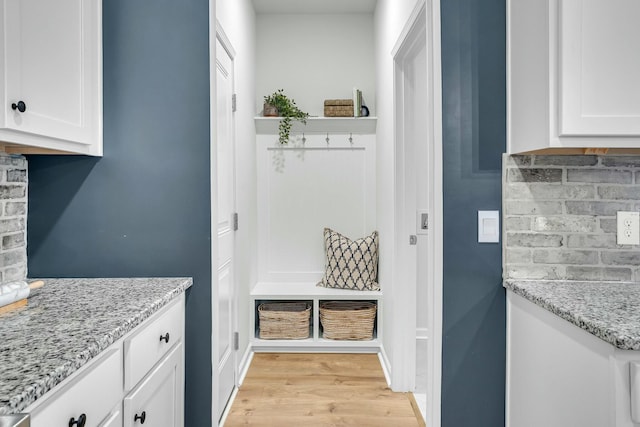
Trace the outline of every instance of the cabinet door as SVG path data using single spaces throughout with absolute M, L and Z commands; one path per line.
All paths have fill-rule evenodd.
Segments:
M 100 1 L 67 0 L 54 2 L 47 0 L 4 0 L 5 73 L 6 89 L 5 97 L 6 127 L 14 130 L 88 145 L 95 141 L 99 118 L 98 114 L 100 98 L 99 81 L 101 59 L 97 57 L 101 52 L 99 30 Z M 26 111 L 22 112 L 12 109 L 11 105 L 20 101 L 25 103 Z
M 559 21 L 560 65 L 559 92 L 560 112 L 559 131 L 562 136 L 587 136 L 591 135 L 632 136 L 640 135 L 640 24 L 640 2 L 636 0 L 561 0 Z
M 124 427 L 137 427 L 143 424 L 155 427 L 183 427 L 183 365 L 182 344 L 178 343 L 173 349 L 151 372 L 134 391 L 124 398 Z

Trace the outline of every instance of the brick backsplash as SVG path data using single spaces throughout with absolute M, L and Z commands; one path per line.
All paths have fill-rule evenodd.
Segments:
M 0 153 L 0 282 L 6 282 L 25 279 L 27 275 L 26 228 L 27 214 L 28 169 L 25 157 Z
M 544 279 L 640 281 L 640 247 L 616 244 L 616 211 L 640 211 L 640 156 L 515 156 L 503 155 L 503 278 L 508 279 Z

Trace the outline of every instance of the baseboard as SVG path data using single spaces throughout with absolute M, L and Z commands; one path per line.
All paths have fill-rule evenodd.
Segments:
M 391 387 L 391 366 L 388 358 L 384 349 L 384 346 L 381 345 L 380 348 L 378 355 L 382 368 L 386 381 L 389 387 Z
M 245 378 L 252 360 L 253 356 L 252 346 L 249 344 L 247 347 L 245 352 L 242 357 L 238 368 L 239 376 L 237 384 L 239 388 L 242 384 Z

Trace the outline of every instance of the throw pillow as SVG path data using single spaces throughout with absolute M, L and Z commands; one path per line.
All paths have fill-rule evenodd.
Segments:
M 352 240 L 345 236 L 326 227 L 324 231 L 325 247 L 325 274 L 318 286 L 356 290 L 380 290 L 377 282 L 378 260 L 378 234 L 376 230 L 369 236 L 355 240 Z

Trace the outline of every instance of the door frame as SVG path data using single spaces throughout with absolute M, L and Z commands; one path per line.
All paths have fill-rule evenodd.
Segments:
M 217 314 L 213 312 L 217 307 L 219 298 L 218 291 L 218 266 L 217 256 L 219 249 L 219 243 L 217 230 L 218 222 L 217 208 L 218 202 L 217 179 L 218 172 L 217 165 L 217 106 L 216 67 L 217 55 L 216 42 L 220 43 L 232 60 L 232 80 L 235 74 L 235 59 L 236 53 L 222 26 L 215 16 L 215 0 L 209 0 L 209 14 L 210 28 L 216 31 L 210 31 L 209 40 L 210 90 L 210 177 L 211 221 L 211 306 L 212 310 L 211 321 L 211 348 L 212 388 L 212 424 L 217 425 L 223 414 L 225 408 L 218 408 L 219 392 L 218 364 L 219 356 L 217 348 Z M 238 383 L 238 357 L 237 350 L 233 350 L 234 388 L 228 402 L 232 402 Z M 238 302 L 237 293 L 234 293 L 232 305 L 233 306 L 232 323 L 234 332 L 238 330 Z M 233 121 L 230 129 L 235 140 L 235 121 Z M 235 162 L 235 148 L 234 150 L 234 164 Z
M 426 38 L 428 91 L 430 95 L 427 100 L 427 134 L 424 139 L 428 145 L 429 158 L 427 162 L 429 173 L 428 191 L 429 197 L 429 232 L 427 236 L 428 268 L 427 274 L 428 300 L 424 302 L 428 313 L 427 378 L 427 404 L 426 413 L 427 425 L 438 427 L 441 423 L 442 334 L 443 290 L 443 248 L 442 117 L 440 19 L 440 0 L 418 0 L 392 51 L 394 66 L 394 125 L 395 175 L 394 242 L 397 254 L 401 254 L 408 243 L 408 236 L 402 233 L 403 204 L 406 196 L 404 181 L 403 161 L 405 140 L 405 127 L 403 109 L 405 105 L 403 63 L 412 53 L 412 48 L 424 34 Z M 393 359 L 392 382 L 405 387 L 415 384 L 415 369 L 405 368 L 416 364 L 415 342 L 416 338 L 416 284 L 403 282 L 406 262 L 402 256 L 394 256 L 394 283 L 403 284 L 402 292 L 395 293 L 393 312 L 403 315 L 395 341 L 396 352 Z M 402 351 L 408 347 L 415 351 Z

